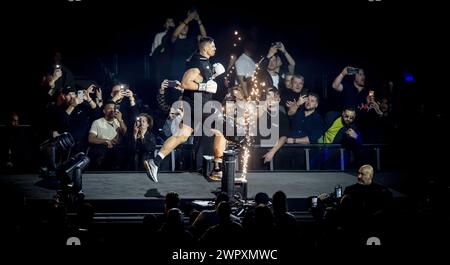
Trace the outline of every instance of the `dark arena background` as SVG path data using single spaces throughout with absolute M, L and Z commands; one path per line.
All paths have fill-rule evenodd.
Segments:
M 2 7 L 2 48 L 3 78 L 0 128 L 1 138 L 0 191 L 2 242 L 12 248 L 35 246 L 74 248 L 76 244 L 88 248 L 111 246 L 147 246 L 165 262 L 200 263 L 202 251 L 211 251 L 202 263 L 215 263 L 217 249 L 249 251 L 244 257 L 240 251 L 225 262 L 278 263 L 289 258 L 300 259 L 299 253 L 306 248 L 352 247 L 370 249 L 379 244 L 383 247 L 448 245 L 449 219 L 449 183 L 446 162 L 448 87 L 448 76 L 438 62 L 446 63 L 448 46 L 443 39 L 448 30 L 445 11 L 435 3 L 385 0 L 325 1 L 130 1 L 57 0 L 53 1 L 18 1 Z M 236 100 L 244 82 L 250 90 L 254 83 L 241 74 L 257 62 L 259 67 L 255 76 L 260 82 L 265 72 L 273 86 L 259 91 L 264 99 L 278 94 L 279 109 L 286 118 L 286 123 L 271 126 L 287 132 L 284 145 L 274 154 L 271 146 L 261 144 L 259 135 L 250 137 L 252 145 L 246 146 L 237 139 L 229 139 L 221 169 L 222 177 L 210 177 L 216 170 L 212 136 L 198 143 L 196 136 L 179 145 L 161 161 L 157 183 L 152 178 L 142 156 L 156 160 L 160 148 L 171 135 L 170 126 L 174 115 L 168 106 L 182 94 L 178 89 L 161 85 L 165 79 L 182 81 L 186 61 L 197 49 L 196 43 L 203 30 L 213 38 L 217 51 L 210 59 L 211 64 L 222 63 L 226 72 L 215 79 L 217 91 L 212 98 L 217 101 Z M 114 116 L 121 131 L 121 120 L 128 130 L 117 138 L 94 130 L 93 122 L 99 118 L 108 124 L 107 105 L 112 98 L 123 116 Z M 150 114 L 153 124 L 147 128 L 149 143 L 138 145 L 141 129 L 135 118 L 146 118 L 139 113 Z M 152 52 L 155 35 L 162 31 L 167 18 L 173 18 L 173 24 Z M 277 252 L 278 257 L 253 259 L 257 249 Z M 214 204 L 220 192 L 228 193 L 228 201 Z M 190 25 L 186 39 L 179 36 L 185 25 Z M 275 69 L 271 69 L 271 59 L 277 57 L 281 60 Z M 249 150 L 248 164 L 243 166 L 245 149 Z M 357 117 L 348 124 L 345 119 L 349 113 Z M 311 105 L 318 120 L 310 121 Z M 344 130 L 339 140 L 337 130 Z M 323 140 L 331 133 L 331 141 Z

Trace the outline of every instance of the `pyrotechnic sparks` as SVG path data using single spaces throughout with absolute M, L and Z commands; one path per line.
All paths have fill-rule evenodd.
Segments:
M 241 177 L 242 181 L 246 181 L 248 165 L 248 161 L 250 157 L 250 148 L 252 144 L 252 140 L 251 136 L 252 128 L 256 128 L 256 124 L 258 115 L 258 109 L 260 98 L 260 91 L 259 86 L 263 87 L 266 85 L 264 82 L 260 83 L 257 78 L 258 72 L 260 69 L 258 64 L 256 64 L 256 68 L 251 78 L 252 82 L 252 89 L 245 105 L 244 126 L 245 124 L 245 143 L 243 148 L 244 150 L 242 157 L 242 173 Z M 255 105 L 251 104 L 253 101 Z
M 244 145 L 242 147 L 243 152 L 241 159 L 242 167 L 242 171 L 241 180 L 246 181 L 248 167 L 248 163 L 250 156 L 250 148 L 252 144 L 252 139 L 251 137 L 254 132 L 254 128 L 256 128 L 257 119 L 258 115 L 258 108 L 260 97 L 260 92 L 264 89 L 265 83 L 260 83 L 256 77 L 260 69 L 258 64 L 256 64 L 256 68 L 252 76 L 251 81 L 252 84 L 251 91 L 248 96 L 244 100 L 244 112 L 241 118 L 243 119 L 243 123 L 245 139 Z M 234 36 L 233 47 L 236 47 L 242 43 L 243 37 L 239 35 L 238 31 L 234 30 Z M 224 78 L 228 79 L 234 70 L 234 66 L 228 69 L 229 71 Z M 231 54 L 230 58 L 230 62 L 237 57 L 233 57 Z

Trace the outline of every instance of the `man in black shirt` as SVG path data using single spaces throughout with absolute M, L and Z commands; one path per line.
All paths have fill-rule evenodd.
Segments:
M 359 238 L 371 232 L 384 230 L 383 223 L 386 219 L 392 200 L 392 193 L 385 187 L 379 184 L 373 182 L 374 170 L 371 165 L 363 165 L 358 169 L 357 183 L 347 187 L 345 190 L 339 206 L 339 214 L 342 226 L 350 237 L 357 236 L 353 239 L 359 239 L 363 240 L 368 238 Z
M 308 95 L 308 90 L 304 88 L 304 77 L 301 75 L 293 75 L 291 79 L 291 82 L 290 87 L 285 90 L 281 90 L 281 99 L 280 106 L 281 106 L 286 109 L 286 113 L 289 108 L 289 104 L 286 103 L 290 102 L 294 102 L 300 100 L 300 97 L 304 97 Z
M 383 210 L 390 201 L 392 194 L 388 189 L 381 185 L 373 182 L 374 174 L 374 168 L 370 165 L 367 164 L 360 167 L 358 171 L 357 179 L 357 183 L 347 187 L 344 192 L 344 195 L 341 201 L 341 207 L 350 207 L 351 202 L 353 207 L 356 206 L 368 213 L 376 214 L 378 211 Z
M 277 151 L 285 144 L 286 140 L 289 135 L 289 120 L 287 115 L 281 110 L 282 106 L 279 105 L 280 100 L 280 96 L 278 90 L 274 89 L 268 93 L 267 101 L 268 105 L 262 114 L 266 113 L 268 115 L 262 115 L 258 118 L 260 119 L 259 124 L 261 121 L 261 119 L 267 119 L 267 124 L 270 124 L 271 134 L 267 137 L 272 138 L 273 130 L 277 130 L 279 137 L 270 150 L 263 156 L 264 160 L 264 163 L 270 162 L 273 158 Z M 258 135 L 259 140 L 257 142 L 261 144 L 263 140 L 270 140 L 265 137 L 261 137 Z M 278 119 L 273 119 L 274 115 L 278 115 Z
M 360 109 L 363 105 L 367 104 L 368 91 L 365 87 L 365 74 L 363 68 L 345 67 L 339 75 L 335 79 L 332 85 L 333 89 L 334 89 L 342 94 L 342 102 L 341 106 L 352 107 L 356 109 Z M 342 84 L 343 78 L 348 75 L 354 75 L 353 83 L 346 83 Z
M 183 105 L 184 117 L 183 121 L 179 126 L 179 131 L 166 140 L 154 160 L 150 160 L 149 164 L 150 168 L 150 177 L 157 183 L 157 174 L 159 165 L 164 158 L 166 156 L 179 145 L 185 142 L 192 133 L 202 128 L 203 121 L 209 116 L 203 112 L 203 108 L 206 103 L 212 99 L 212 95 L 217 92 L 217 83 L 212 79 L 224 72 L 224 67 L 220 64 L 215 64 L 213 68 L 208 59 L 215 55 L 216 49 L 213 38 L 206 37 L 199 40 L 199 53 L 193 55 L 189 63 L 187 71 L 185 73 L 181 82 L 181 88 L 184 89 L 183 99 L 187 104 Z M 225 146 L 221 140 L 215 143 L 215 153 L 223 153 Z M 195 120 L 194 109 L 202 109 L 202 120 Z M 190 120 L 186 120 L 187 115 L 190 115 Z M 207 134 L 206 130 L 202 135 Z M 196 99 L 200 97 L 200 102 Z M 223 135 L 219 138 L 223 139 Z
M 54 137 L 55 136 L 64 132 L 69 132 L 75 140 L 74 153 L 82 152 L 86 152 L 88 144 L 88 134 L 92 121 L 95 119 L 97 112 L 96 113 L 97 106 L 93 99 L 90 96 L 88 90 L 82 90 L 83 96 L 82 98 L 78 96 L 76 90 L 71 87 L 65 87 L 62 91 L 66 103 L 55 108 L 55 119 L 52 128 Z
M 176 28 L 173 33 L 171 37 L 171 59 L 170 78 L 174 80 L 178 80 L 182 79 L 186 65 L 187 60 L 195 51 L 195 45 L 198 39 L 196 35 L 189 31 L 189 25 L 193 20 L 198 24 L 200 36 L 204 38 L 207 34 L 206 35 L 206 30 L 200 18 L 199 13 L 195 10 L 189 10 L 187 16 Z

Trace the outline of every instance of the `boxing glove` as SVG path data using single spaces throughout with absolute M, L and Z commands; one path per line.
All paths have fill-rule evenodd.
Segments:
M 198 91 L 203 91 L 211 93 L 216 93 L 217 89 L 217 83 L 215 81 L 211 80 L 210 80 L 205 83 L 200 83 L 199 86 Z
M 225 70 L 224 66 L 220 63 L 217 63 L 213 64 L 214 73 L 213 75 L 213 79 L 214 79 L 218 76 L 224 73 L 225 71 Z

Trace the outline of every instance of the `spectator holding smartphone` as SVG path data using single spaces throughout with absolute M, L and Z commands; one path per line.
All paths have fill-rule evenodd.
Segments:
M 141 113 L 136 119 L 133 129 L 131 140 L 131 151 L 134 156 L 134 170 L 142 170 L 143 168 L 147 171 L 149 170 L 148 161 L 149 159 L 153 159 L 154 155 L 155 148 L 156 142 L 155 138 L 151 131 L 153 124 L 153 118 L 149 114 L 145 113 Z
M 172 55 L 170 74 L 171 79 L 181 80 L 186 69 L 185 70 L 188 58 L 196 51 L 196 45 L 199 39 L 207 36 L 206 30 L 200 18 L 198 11 L 194 8 L 188 11 L 187 16 L 176 28 L 173 33 L 171 37 L 171 41 L 172 45 L 171 47 Z M 191 24 L 198 24 L 198 32 L 201 33 L 197 36 L 190 25 Z
M 341 72 L 335 79 L 332 84 L 333 89 L 338 92 L 342 94 L 341 107 L 345 106 L 348 107 L 352 107 L 358 110 L 367 103 L 368 93 L 368 89 L 365 88 L 365 80 L 366 78 L 364 70 L 365 69 L 352 67 L 349 66 L 344 68 Z M 354 75 L 353 82 L 343 82 L 343 78 L 350 75 Z
M 46 86 L 48 89 L 47 93 L 50 98 L 56 97 L 62 90 L 64 88 L 68 86 L 75 87 L 75 81 L 73 73 L 64 65 L 62 63 L 62 57 L 60 52 L 55 52 L 53 55 L 53 61 L 50 69 L 47 74 L 43 77 L 42 81 L 42 85 Z
M 160 88 L 157 95 L 157 99 L 158 107 L 167 115 L 172 104 L 176 101 L 180 100 L 182 93 L 183 89 L 181 87 L 181 83 L 177 80 L 168 80 L 166 79 L 161 82 Z M 171 88 L 176 88 L 174 89 Z
M 130 88 L 128 84 L 123 83 L 119 83 L 112 87 L 111 96 L 111 100 L 116 104 L 118 109 L 122 113 L 124 121 L 127 127 L 133 127 L 134 122 L 139 112 L 134 93 Z
M 68 86 L 62 90 L 62 95 L 64 95 L 64 104 L 55 108 L 55 115 L 53 120 L 52 133 L 54 137 L 65 132 L 69 132 L 73 137 L 75 141 L 74 153 L 82 152 L 86 152 L 87 146 L 87 138 L 89 129 L 92 121 L 96 115 L 96 104 L 90 96 L 89 91 L 92 91 L 93 87 L 91 86 L 86 90 L 80 90 L 76 92 L 73 88 Z
M 119 142 L 119 136 L 124 136 L 127 130 L 127 127 L 122 117 L 122 113 L 115 109 L 116 104 L 112 101 L 105 102 L 103 109 L 104 117 L 94 121 L 90 129 L 88 138 L 91 148 L 89 154 L 91 160 L 91 164 L 94 169 L 116 169 L 119 161 L 118 160 L 119 154 L 116 146 Z

